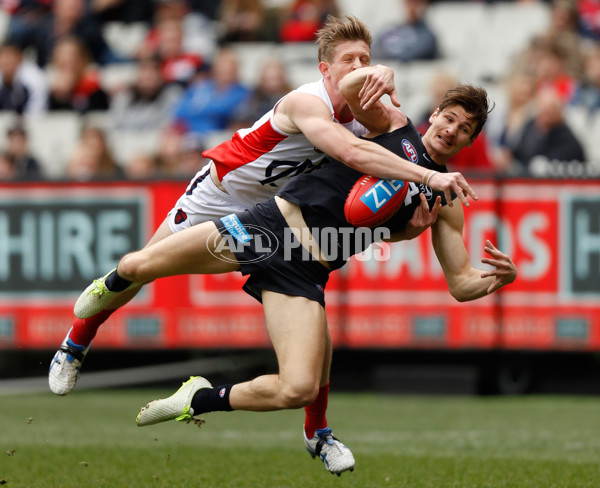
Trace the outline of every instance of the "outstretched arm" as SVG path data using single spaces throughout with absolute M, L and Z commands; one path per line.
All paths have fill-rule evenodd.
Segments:
M 460 302 L 473 300 L 491 293 L 508 284 L 512 283 L 517 277 L 517 269 L 510 257 L 500 251 L 488 240 L 484 249 L 492 258 L 482 258 L 482 263 L 492 265 L 494 269 L 487 271 L 474 268 L 471 264 L 462 236 L 464 217 L 462 206 L 446 207 L 440 211 L 436 224 L 432 226 L 432 240 L 435 251 L 444 273 L 450 292 Z
M 405 114 L 396 108 L 400 105 L 397 98 L 393 70 L 387 66 L 375 65 L 354 70 L 343 77 L 339 85 L 340 92 L 350 107 L 356 119 L 360 122 L 374 135 L 392 131 L 408 124 L 408 119 Z M 443 192 L 450 206 L 453 206 L 450 189 L 456 194 L 465 206 L 469 206 L 467 196 L 477 200 L 477 196 L 460 173 L 443 173 L 433 172 L 426 182 L 420 179 L 419 183 L 426 183 L 430 188 Z M 385 94 L 389 95 L 392 102 L 396 107 L 384 104 L 380 99 Z M 366 172 L 374 176 L 385 177 L 379 174 Z
M 275 116 L 278 127 L 289 133 L 302 132 L 317 148 L 336 159 L 363 173 L 386 179 L 396 179 L 421 183 L 425 174 L 426 169 L 398 156 L 378 144 L 355 136 L 341 125 L 333 122 L 329 109 L 318 97 L 303 93 L 293 92 L 284 98 L 278 107 Z M 460 196 L 462 203 L 468 206 L 467 197 L 478 198 L 461 173 L 436 173 L 430 178 L 428 186 L 435 190 L 444 192 L 449 200 L 451 191 Z

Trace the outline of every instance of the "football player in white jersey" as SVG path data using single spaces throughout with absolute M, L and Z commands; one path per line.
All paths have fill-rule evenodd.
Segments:
M 143 250 L 126 255 L 118 265 L 119 275 L 133 281 L 146 281 L 173 274 L 239 272 L 249 276 L 243 289 L 263 303 L 267 329 L 277 356 L 278 368 L 276 374 L 265 374 L 234 384 L 213 385 L 203 377 L 191 377 L 174 395 L 150 402 L 142 408 L 135 421 L 140 427 L 172 420 L 189 421 L 208 412 L 242 410 L 260 412 L 313 406 L 319 399 L 327 359 L 324 355 L 329 340 L 324 291 L 330 272 L 342 267 L 350 256 L 366 248 L 364 228 L 350 228 L 346 217 L 345 204 L 353 186 L 364 178 L 361 173 L 338 161 L 331 160 L 313 172 L 290 179 L 275 196 L 247 210 L 189 228 Z M 380 102 L 363 114 L 355 103 L 359 89 L 364 86 L 365 73 L 375 71 L 376 66 L 349 73 L 341 87 L 371 132 L 372 140 L 399 154 L 406 154 L 407 144 L 415 150 L 417 163 L 436 177 L 438 171 L 445 172 L 448 159 L 475 140 L 487 120 L 489 105 L 486 90 L 470 85 L 459 85 L 448 92 L 430 118 L 431 126 L 422 137 L 403 112 Z M 464 210 L 427 186 L 427 175 L 424 184 L 412 186 L 400 209 L 383 223 L 376 226 L 367 241 L 405 239 L 405 224 L 424 197 L 432 207 L 440 205 L 437 221 L 432 225 L 431 241 L 451 294 L 458 301 L 474 300 L 492 293 L 516 280 L 517 270 L 511 259 L 486 240 L 484 251 L 489 255 L 480 260 L 491 267 L 484 271 L 473 266 L 463 240 Z M 354 460 L 348 449 L 334 438 L 330 429 L 318 429 L 315 439 L 305 438 L 307 450 L 314 456 L 319 456 L 329 471 L 338 474 L 353 468 Z M 271 246 L 264 246 L 264 233 L 272 237 Z
M 273 109 L 250 128 L 237 131 L 230 140 L 204 153 L 212 161 L 194 177 L 187 189 L 145 247 L 154 244 L 184 228 L 242 210 L 271 196 L 291 177 L 313 169 L 327 154 L 362 172 L 385 178 L 422 182 L 424 169 L 386 150 L 379 145 L 357 137 L 365 132 L 363 127 L 356 122 L 349 107 L 339 91 L 338 84 L 345 74 L 370 64 L 370 47 L 372 38 L 367 26 L 355 17 L 347 16 L 340 18 L 331 17 L 318 34 L 318 59 L 322 80 L 298 88 L 280 100 Z M 66 395 L 74 388 L 83 361 L 100 325 L 117 309 L 133 298 L 144 283 L 128 283 L 113 270 L 87 287 L 75 304 L 75 321 L 50 364 L 49 387 L 55 394 Z M 307 409 L 307 428 L 305 434 L 310 440 L 325 419 L 332 345 L 328 339 L 321 389 L 313 410 Z M 450 192 L 458 194 L 462 202 L 467 205 L 467 196 L 478 198 L 460 173 L 446 173 L 430 177 L 429 186 L 450 196 Z M 370 80 L 368 98 L 375 100 L 386 94 L 398 106 L 392 69 L 379 69 Z

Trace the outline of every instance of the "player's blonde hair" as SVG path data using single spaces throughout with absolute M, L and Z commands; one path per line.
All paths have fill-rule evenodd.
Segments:
M 368 27 L 360 20 L 357 17 L 346 15 L 339 17 L 328 15 L 325 23 L 321 29 L 317 32 L 318 56 L 318 61 L 332 62 L 335 49 L 340 42 L 360 40 L 365 42 L 370 48 L 373 41 L 372 35 Z

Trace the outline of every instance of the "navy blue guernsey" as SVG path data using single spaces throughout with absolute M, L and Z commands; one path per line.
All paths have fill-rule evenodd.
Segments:
M 344 207 L 347 196 L 355 183 L 363 174 L 332 158 L 328 157 L 322 165 L 310 173 L 302 174 L 290 179 L 276 195 L 299 206 L 305 221 L 310 229 L 337 228 L 351 228 L 344 215 Z M 369 140 L 382 146 L 399 156 L 423 167 L 446 173 L 448 168 L 437 164 L 430 158 L 421 140 L 421 136 L 410 121 L 407 125 L 392 132 L 379 135 Z M 437 196 L 441 196 L 443 205 L 447 204 L 442 192 L 434 192 L 423 184 L 409 183 L 409 189 L 403 205 L 390 219 L 377 227 L 387 227 L 392 234 L 403 230 L 420 203 L 419 193 L 425 193 L 431 210 Z M 337 269 L 345 264 L 345 260 L 338 259 L 329 263 L 332 270 Z M 352 255 L 365 249 L 352 249 Z

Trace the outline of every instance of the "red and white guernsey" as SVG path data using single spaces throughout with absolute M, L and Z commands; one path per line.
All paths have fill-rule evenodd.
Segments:
M 288 134 L 277 128 L 274 123 L 274 107 L 249 128 L 241 129 L 234 134 L 232 139 L 203 152 L 203 156 L 212 160 L 215 165 L 220 181 L 229 194 L 241 203 L 249 205 L 269 199 L 291 177 L 311 171 L 321 163 L 325 156 L 302 134 Z M 361 137 L 367 130 L 353 118 L 342 123 L 338 119 L 322 80 L 300 86 L 295 91 L 314 95 L 322 99 L 330 109 L 333 121 L 341 124 L 355 135 Z

